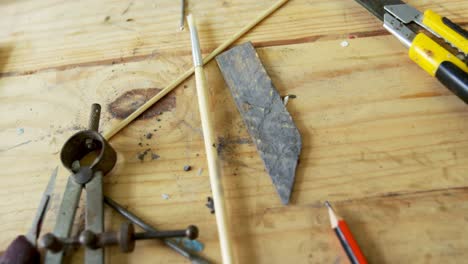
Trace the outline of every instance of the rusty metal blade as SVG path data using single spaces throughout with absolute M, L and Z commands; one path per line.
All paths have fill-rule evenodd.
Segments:
M 216 57 L 218 65 L 236 103 L 238 109 L 263 161 L 264 165 L 274 184 L 283 204 L 288 204 L 293 187 L 298 160 L 302 146 L 301 136 L 282 100 L 261 62 L 252 44 L 249 42 L 233 48 Z

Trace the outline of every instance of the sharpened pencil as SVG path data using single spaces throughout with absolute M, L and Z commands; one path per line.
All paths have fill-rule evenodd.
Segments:
M 326 201 L 325 204 L 327 206 L 330 218 L 331 225 L 337 236 L 351 263 L 354 264 L 367 264 L 367 260 L 360 249 L 349 228 L 345 221 L 336 214 L 328 201 Z

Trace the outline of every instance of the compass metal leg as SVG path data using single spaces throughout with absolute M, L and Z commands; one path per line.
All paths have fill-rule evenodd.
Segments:
M 69 177 L 67 183 L 65 191 L 63 196 L 61 205 L 59 210 L 55 227 L 53 232 L 56 236 L 61 237 L 69 237 L 73 223 L 75 215 L 76 209 L 77 209 L 81 194 L 82 186 L 76 183 L 73 177 Z M 57 253 L 52 253 L 51 251 L 47 251 L 45 263 L 50 264 L 57 264 L 62 263 L 63 256 L 65 251 L 63 250 Z
M 102 185 L 103 177 L 102 172 L 95 172 L 93 179 L 86 184 L 86 230 L 92 231 L 96 234 L 104 233 L 104 223 L 103 200 L 103 183 Z M 85 253 L 85 262 L 89 264 L 100 264 L 104 263 L 104 248 L 94 249 L 86 248 Z

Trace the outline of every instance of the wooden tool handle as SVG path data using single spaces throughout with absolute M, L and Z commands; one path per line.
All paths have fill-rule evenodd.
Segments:
M 204 72 L 202 67 L 195 67 L 195 73 L 197 90 L 197 94 L 199 106 L 206 153 L 211 187 L 213 198 L 219 237 L 222 256 L 222 264 L 228 264 L 233 263 L 233 256 L 229 230 L 225 205 L 224 191 L 222 187 L 221 178 L 217 148 L 214 132 L 214 126 L 212 120 L 211 109 L 209 101 L 209 92 Z
M 41 257 L 39 252 L 36 247 L 29 242 L 25 236 L 20 235 L 10 244 L 4 253 L 0 257 L 0 263 L 17 264 L 40 264 Z
M 190 31 L 195 74 L 196 86 L 199 108 L 200 113 L 206 153 L 210 180 L 213 197 L 221 251 L 223 263 L 228 264 L 233 263 L 233 256 L 228 223 L 227 222 L 227 215 L 225 207 L 224 196 L 219 165 L 219 161 L 212 117 L 212 111 L 210 103 L 209 89 L 207 84 L 203 67 L 203 61 L 200 48 L 198 33 L 195 21 L 192 15 L 188 15 L 187 20 Z

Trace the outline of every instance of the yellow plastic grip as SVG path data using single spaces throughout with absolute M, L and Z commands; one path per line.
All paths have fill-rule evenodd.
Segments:
M 409 50 L 409 57 L 422 68 L 431 75 L 435 76 L 437 70 L 440 64 L 445 61 L 449 61 L 453 63 L 457 66 L 464 71 L 468 73 L 468 67 L 459 59 L 423 33 L 419 33 L 414 39 L 411 46 Z
M 443 21 L 444 18 L 431 10 L 426 10 L 424 13 L 423 24 L 425 25 L 443 38 L 466 54 L 468 54 L 468 39 L 452 28 L 448 24 Z M 456 26 L 457 25 L 447 19 L 444 21 L 449 21 L 451 24 Z M 459 28 L 460 29 L 463 31 L 463 29 Z

